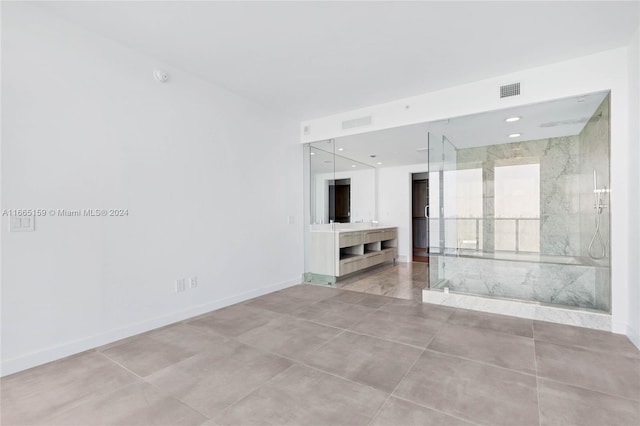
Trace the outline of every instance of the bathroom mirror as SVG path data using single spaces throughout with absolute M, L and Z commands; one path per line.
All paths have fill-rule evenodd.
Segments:
M 334 223 L 355 223 L 370 222 L 376 220 L 376 171 L 374 167 L 343 155 L 344 148 L 333 140 L 310 144 L 310 165 L 311 223 L 316 225 Z

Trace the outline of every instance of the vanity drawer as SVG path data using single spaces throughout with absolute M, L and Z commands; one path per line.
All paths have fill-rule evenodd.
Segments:
M 391 249 L 386 249 L 383 251 L 384 257 L 384 261 L 391 261 L 397 258 L 397 249 L 395 248 L 389 248 Z
M 383 230 L 378 230 L 374 231 L 367 231 L 364 236 L 364 243 L 378 242 L 384 239 L 385 231 Z
M 385 230 L 383 234 L 382 240 L 388 240 L 397 239 L 397 230 L 395 229 L 391 229 L 389 230 Z
M 366 259 L 366 267 L 368 267 L 380 264 L 384 262 L 385 260 L 385 253 L 381 252 L 369 255 Z
M 340 261 L 339 266 L 338 276 L 342 276 L 359 270 L 366 267 L 366 263 L 367 259 L 363 257 L 359 257 L 361 258 L 349 259 Z
M 358 245 L 363 243 L 363 237 L 362 232 L 350 232 L 346 233 L 339 233 L 339 246 L 340 248 Z

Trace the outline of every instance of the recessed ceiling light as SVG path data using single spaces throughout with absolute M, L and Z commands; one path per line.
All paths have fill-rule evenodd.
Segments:
M 315 152 L 311 152 L 310 155 L 315 155 Z
M 515 122 L 520 120 L 522 118 L 518 116 L 513 116 L 505 119 L 506 122 Z
M 356 166 L 355 164 L 350 167 L 354 168 L 356 167 Z
M 508 137 L 510 138 L 514 138 L 519 137 L 522 135 L 519 133 L 512 133 L 514 134 L 509 134 Z
M 345 149 L 343 148 L 338 148 L 338 151 L 342 151 Z
M 377 165 L 381 165 L 384 163 L 380 162 L 377 162 Z

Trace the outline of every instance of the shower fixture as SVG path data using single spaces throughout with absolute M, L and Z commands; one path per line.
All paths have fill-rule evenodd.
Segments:
M 609 193 L 611 189 L 607 189 L 605 185 L 602 189 L 598 189 L 597 182 L 597 173 L 595 169 L 593 172 L 594 195 L 595 225 L 596 225 L 594 234 L 589 243 L 588 250 L 589 257 L 595 260 L 599 260 L 606 257 L 606 246 L 600 230 L 601 216 L 603 209 L 609 207 L 602 201 L 603 194 Z M 594 254 L 594 244 L 597 238 L 601 248 L 599 255 L 598 253 Z

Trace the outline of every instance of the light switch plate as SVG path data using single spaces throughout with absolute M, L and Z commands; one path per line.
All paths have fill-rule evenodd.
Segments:
M 35 216 L 12 216 L 10 219 L 10 232 L 31 232 L 35 231 Z
M 181 278 L 177 280 L 176 281 L 175 292 L 178 293 L 183 292 L 187 289 L 186 284 L 186 280 L 185 278 Z

